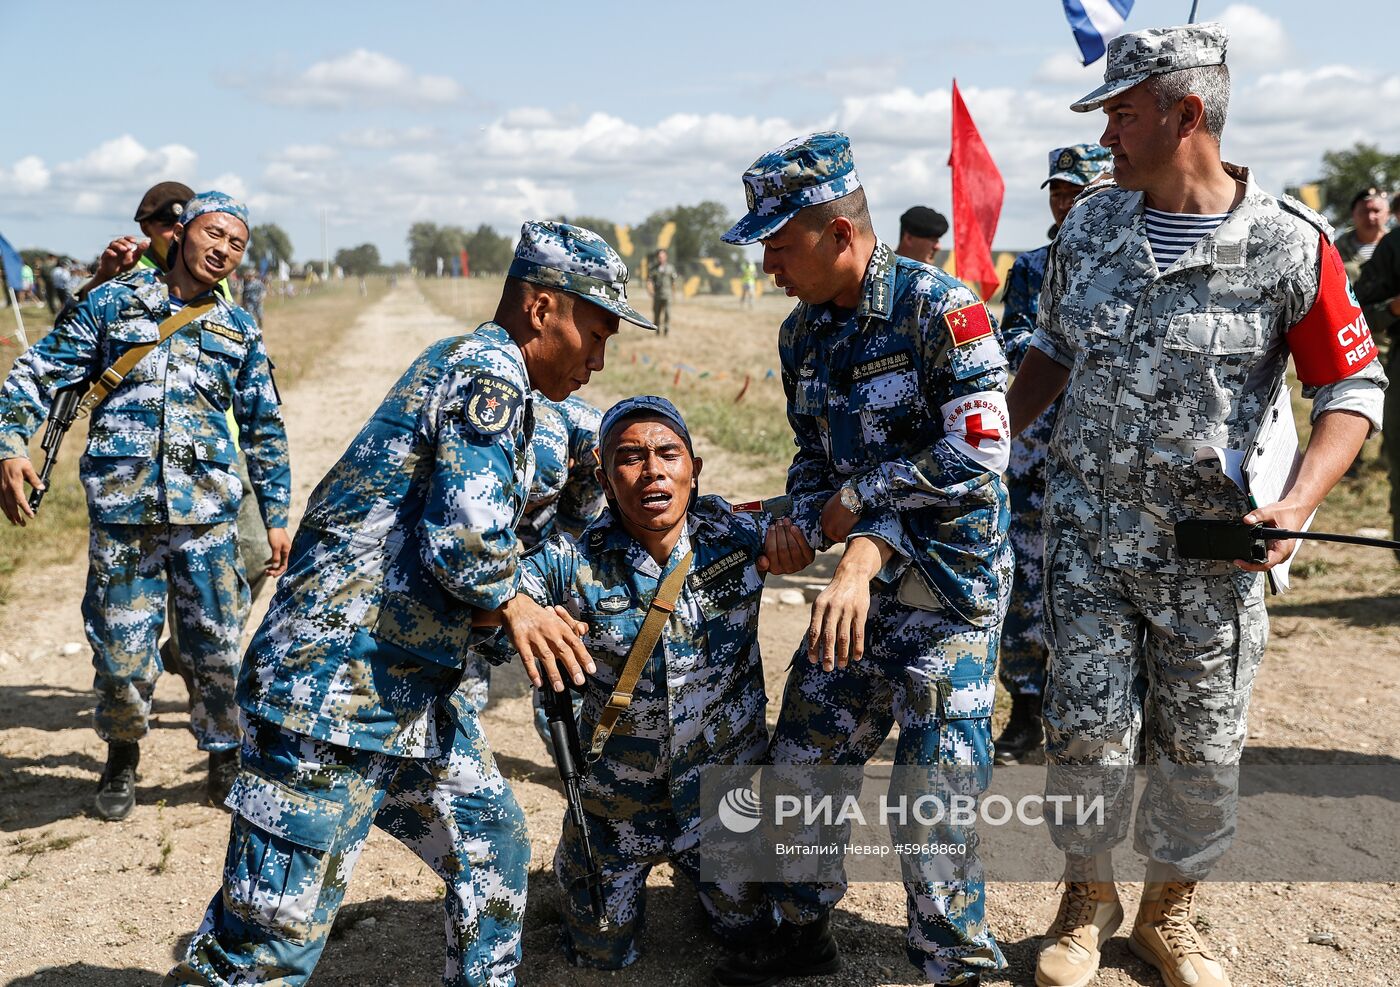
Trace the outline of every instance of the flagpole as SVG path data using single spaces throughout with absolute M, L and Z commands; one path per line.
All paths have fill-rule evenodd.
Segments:
M 1198 0 L 1192 0 L 1191 11 L 1188 19 L 1188 23 L 1194 23 L 1196 18 L 1198 2 Z

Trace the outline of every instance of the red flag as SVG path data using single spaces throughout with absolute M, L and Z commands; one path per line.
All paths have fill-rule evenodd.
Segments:
M 990 252 L 1004 196 L 1003 180 L 977 130 L 954 80 L 952 91 L 952 125 L 951 152 L 954 246 L 957 277 L 979 291 L 983 299 L 990 298 L 997 290 L 1000 281 Z
M 469 253 L 464 247 L 460 251 L 460 256 L 461 276 L 465 278 L 469 276 Z

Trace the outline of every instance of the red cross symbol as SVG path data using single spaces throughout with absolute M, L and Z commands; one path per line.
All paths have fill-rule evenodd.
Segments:
M 983 439 L 998 441 L 1002 438 L 1001 432 L 994 428 L 987 429 L 983 427 L 983 415 L 979 412 L 966 417 L 966 440 L 975 449 L 980 449 L 980 444 Z

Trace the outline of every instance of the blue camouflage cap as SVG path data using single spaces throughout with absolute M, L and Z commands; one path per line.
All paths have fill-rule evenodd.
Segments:
M 798 212 L 805 207 L 838 199 L 860 188 L 848 137 L 840 132 L 821 132 L 792 140 L 758 158 L 742 175 L 749 212 L 721 237 L 724 241 L 737 244 L 754 243 L 774 235 Z
M 508 274 L 512 277 L 575 294 L 640 327 L 655 330 L 656 326 L 631 307 L 627 300 L 626 285 L 629 276 L 627 267 L 615 251 L 597 234 L 589 230 L 557 222 L 533 221 L 523 224 L 520 238 Z
M 218 191 L 207 191 L 196 194 L 186 202 L 179 215 L 179 222 L 186 227 L 196 218 L 201 215 L 219 212 L 227 213 L 241 221 L 245 226 L 250 228 L 248 212 L 246 205 L 228 194 Z
M 1040 187 L 1045 188 L 1051 181 L 1060 180 L 1081 186 L 1089 185 L 1110 171 L 1112 166 L 1112 156 L 1108 147 L 1095 143 L 1083 143 L 1055 149 L 1049 153 L 1049 177 Z
M 616 403 L 603 415 L 599 428 L 599 450 L 605 446 L 610 432 L 628 418 L 640 415 L 653 415 L 663 419 L 670 423 L 692 453 L 693 449 L 689 432 L 680 413 L 670 401 L 663 397 L 652 395 L 639 395 L 624 399 Z

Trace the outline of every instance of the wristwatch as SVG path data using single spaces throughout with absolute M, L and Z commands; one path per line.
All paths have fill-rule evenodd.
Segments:
M 860 515 L 864 506 L 854 486 L 848 483 L 839 488 L 839 499 L 841 506 L 856 516 Z

